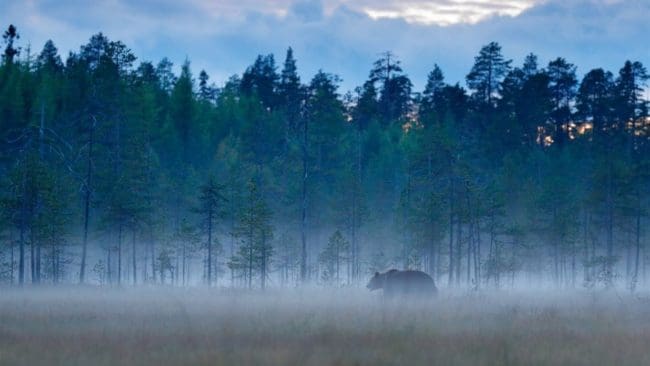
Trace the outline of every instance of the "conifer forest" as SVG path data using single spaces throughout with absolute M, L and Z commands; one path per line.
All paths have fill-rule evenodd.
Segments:
M 463 83 L 450 82 L 433 59 L 428 75 L 411 75 L 395 52 L 388 50 L 367 66 L 366 82 L 346 91 L 341 76 L 322 70 L 311 76 L 301 72 L 301 55 L 288 46 L 284 55 L 262 54 L 228 79 L 217 79 L 192 66 L 191 53 L 183 63 L 142 58 L 125 43 L 98 31 L 71 53 L 59 52 L 55 38 L 41 45 L 22 42 L 22 27 L 3 25 L 0 70 L 0 364 L 122 364 L 343 364 L 551 365 L 644 364 L 648 360 L 647 291 L 650 287 L 650 75 L 641 60 L 621 58 L 618 69 L 582 69 L 561 55 L 546 61 L 532 53 L 516 64 L 495 40 L 477 50 Z M 390 312 L 366 285 L 373 274 L 391 269 L 421 271 L 431 277 L 438 291 L 431 308 L 414 306 L 411 312 Z M 41 360 L 32 350 L 51 336 L 37 321 L 46 318 L 65 345 Z M 106 310 L 99 316 L 78 304 L 85 301 Z M 424 89 L 415 89 L 411 78 L 426 79 Z M 115 317 L 116 325 L 92 327 Z M 490 321 L 510 324 L 497 330 Z M 66 329 L 73 313 L 80 318 Z M 64 315 L 49 319 L 50 311 Z
M 62 57 L 51 40 L 37 52 L 20 46 L 18 29 L 10 25 L 5 32 L 0 82 L 2 231 L 0 246 L 0 279 L 11 284 L 37 283 L 158 284 L 250 287 L 289 286 L 305 283 L 340 286 L 354 284 L 371 273 L 392 267 L 422 269 L 444 286 L 512 286 L 521 281 L 547 282 L 559 287 L 602 286 L 617 284 L 631 289 L 646 283 L 650 165 L 648 101 L 642 96 L 649 74 L 640 62 L 621 60 L 621 70 L 592 69 L 579 78 L 576 67 L 562 57 L 542 65 L 532 52 L 522 65 L 513 65 L 495 41 L 480 48 L 464 85 L 445 83 L 444 71 L 434 65 L 423 91 L 414 89 L 397 56 L 387 51 L 371 66 L 366 83 L 347 93 L 338 89 L 339 77 L 322 71 L 313 76 L 299 75 L 297 56 L 289 48 L 279 63 L 273 55 L 261 55 L 247 68 L 217 86 L 204 71 L 194 71 L 188 59 L 176 75 L 169 60 L 139 62 L 127 45 L 97 33 L 75 52 Z

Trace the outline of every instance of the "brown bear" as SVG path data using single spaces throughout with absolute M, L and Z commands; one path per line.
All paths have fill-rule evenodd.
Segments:
M 383 289 L 384 298 L 395 298 L 400 296 L 419 297 L 427 297 L 437 294 L 437 289 L 433 279 L 427 274 L 421 271 L 411 270 L 399 271 L 401 270 L 392 269 L 384 273 L 376 272 L 366 287 L 372 291 L 379 289 Z

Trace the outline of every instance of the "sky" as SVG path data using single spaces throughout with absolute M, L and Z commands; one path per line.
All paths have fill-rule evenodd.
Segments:
M 21 35 L 21 46 L 30 44 L 33 52 L 39 52 L 46 40 L 52 39 L 63 55 L 75 51 L 94 34 L 101 31 L 112 40 L 120 40 L 127 44 L 141 61 L 157 61 L 166 55 L 178 66 L 188 57 L 195 75 L 204 68 L 217 85 L 222 85 L 230 75 L 242 73 L 258 54 L 275 53 L 277 63 L 282 64 L 287 47 L 293 47 L 302 79 L 305 83 L 320 69 L 341 76 L 343 92 L 364 83 L 373 61 L 383 52 L 390 51 L 397 55 L 417 90 L 423 89 L 427 73 L 438 63 L 449 83 L 463 83 L 481 46 L 495 40 L 502 45 L 504 55 L 518 65 L 529 52 L 538 54 L 542 65 L 560 55 L 578 66 L 578 73 L 583 74 L 593 68 L 602 67 L 616 73 L 627 59 L 639 61 L 650 67 L 650 0 L 183 0 L 0 0 L 0 26 L 16 25 Z

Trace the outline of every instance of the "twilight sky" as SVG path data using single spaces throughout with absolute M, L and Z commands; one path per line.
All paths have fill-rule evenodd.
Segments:
M 0 0 L 0 25 L 4 28 L 10 23 L 16 24 L 21 35 L 21 45 L 31 44 L 34 52 L 39 52 L 46 39 L 52 39 L 63 55 L 76 50 L 93 34 L 102 31 L 111 39 L 124 41 L 140 59 L 156 61 L 167 55 L 177 66 L 187 57 L 191 60 L 194 73 L 204 68 L 219 86 L 232 74 L 241 73 L 261 53 L 274 53 L 280 65 L 288 45 L 294 48 L 302 78 L 306 82 L 319 68 L 341 75 L 343 90 L 352 89 L 366 79 L 370 66 L 379 53 L 390 50 L 402 60 L 404 68 L 418 90 L 422 89 L 427 74 L 436 62 L 440 65 L 449 81 L 462 83 L 480 47 L 493 40 L 501 43 L 505 55 L 517 65 L 532 50 L 545 65 L 551 58 L 562 56 L 577 65 L 580 75 L 595 67 L 603 67 L 616 73 L 626 59 L 640 61 L 650 68 L 650 0 L 184 0 L 20 0 L 16 1 Z

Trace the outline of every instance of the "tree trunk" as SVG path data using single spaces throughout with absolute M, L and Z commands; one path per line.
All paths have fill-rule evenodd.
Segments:
M 26 265 L 25 261 L 27 240 L 28 222 L 27 224 L 28 219 L 27 196 L 28 195 L 27 188 L 27 172 L 25 169 L 23 172 L 22 187 L 23 195 L 21 198 L 20 231 L 20 243 L 19 247 L 20 251 L 19 266 L 19 282 L 21 286 L 24 284 L 25 280 Z M 30 245 L 30 254 L 32 251 L 32 245 Z M 30 257 L 30 261 L 33 256 Z M 30 269 L 31 272 L 31 266 Z
M 208 240 L 207 247 L 208 251 L 207 268 L 207 278 L 208 286 L 212 286 L 212 233 L 213 213 L 213 209 L 214 208 L 210 207 L 208 213 Z
M 554 206 L 552 213 L 553 231 L 552 235 L 553 241 L 552 240 L 553 250 L 553 256 L 554 272 L 553 274 L 556 288 L 560 286 L 560 273 L 559 250 L 559 234 L 554 230 L 558 230 L 555 226 L 557 222 L 557 211 Z
M 118 260 L 117 281 L 119 287 L 121 284 L 122 270 L 121 272 L 122 266 L 122 223 L 120 222 L 118 230 Z
M 613 231 L 614 229 L 614 214 L 613 191 L 613 169 L 611 161 L 608 164 L 607 192 L 606 196 L 607 214 L 606 231 L 607 229 L 607 248 L 606 271 L 606 278 L 607 286 L 613 286 L 613 271 L 614 249 Z
M 635 237 L 635 258 L 634 269 L 631 287 L 631 292 L 635 292 L 638 281 L 638 276 L 640 260 L 641 242 L 641 214 L 640 199 L 640 195 L 637 188 L 637 200 L 639 207 L 637 207 L 636 214 Z
M 482 245 L 481 238 L 480 219 L 477 214 L 475 219 L 476 221 L 476 265 L 475 275 L 476 277 L 476 286 L 478 290 L 482 279 L 481 262 L 481 247 Z
M 338 245 L 337 244 L 336 251 L 336 275 L 337 287 L 340 286 L 340 249 Z
M 253 259 L 253 249 L 252 234 L 251 236 L 248 257 L 248 290 L 252 289 L 252 279 Z
M 468 229 L 467 248 L 466 274 L 467 276 L 466 280 L 468 288 L 469 287 L 471 286 L 471 262 L 473 251 L 473 242 L 472 244 L 473 236 L 471 225 Z
M 41 281 L 41 263 L 42 257 L 41 252 L 42 244 L 41 240 L 37 240 L 39 241 L 36 241 L 36 258 L 35 263 L 36 261 L 35 275 L 36 283 L 40 283 Z
M 153 237 L 153 229 L 151 225 L 149 227 L 150 248 L 151 262 L 152 280 L 154 284 L 155 284 L 157 280 L 155 264 L 156 259 L 155 256 L 155 245 Z
M 26 220 L 26 197 L 22 197 L 21 208 L 20 230 L 19 249 L 19 283 L 21 286 L 24 284 L 25 270 L 25 242 Z M 24 194 L 26 194 L 26 186 L 25 177 L 23 177 L 23 181 L 22 185 Z
M 145 284 L 149 283 L 148 263 L 149 263 L 148 253 L 149 253 L 148 249 L 145 245 L 144 252 L 144 254 L 142 270 L 142 283 Z
M 137 279 L 136 254 L 136 231 L 134 227 L 132 234 L 132 263 L 133 279 L 133 283 L 134 287 L 137 283 Z
M 176 251 L 176 257 L 175 255 L 176 262 L 174 274 L 174 278 L 175 280 L 174 284 L 178 287 L 179 283 L 181 275 L 179 272 L 180 266 L 180 258 L 178 251 Z
M 182 285 L 183 287 L 186 286 L 186 246 L 185 242 L 183 242 L 182 247 Z
M 230 258 L 233 258 L 235 255 L 235 239 L 236 241 L 235 234 L 235 208 L 234 204 L 235 200 L 234 188 L 231 188 L 230 205 Z M 232 265 L 230 268 L 231 282 L 231 287 L 235 287 L 235 269 Z
M 35 269 L 36 271 L 35 258 L 35 242 L 33 232 L 30 232 L 30 267 L 31 281 L 33 283 L 37 283 Z
M 56 246 L 52 244 L 51 249 L 50 257 L 51 267 L 52 283 L 55 284 L 57 283 L 57 278 L 56 257 Z
M 111 253 L 112 249 L 109 244 L 107 251 L 107 265 L 106 269 L 107 273 L 107 279 L 108 283 L 112 285 L 113 281 L 112 264 L 111 257 Z
M 486 281 L 489 281 L 490 277 L 494 276 L 495 286 L 497 289 L 499 286 L 499 274 L 500 256 L 498 247 L 498 243 L 496 241 L 495 225 L 495 221 L 494 212 L 490 211 L 489 223 L 490 229 L 490 250 L 489 257 L 491 262 L 490 267 Z
M 576 246 L 575 241 L 572 240 L 571 243 L 571 287 L 575 289 L 576 275 Z
M 13 230 L 10 230 L 9 244 L 10 246 L 10 284 L 13 285 L 15 281 L 15 259 L 14 246 L 15 248 L 13 235 L 14 234 Z
M 356 128 L 356 153 L 355 170 L 353 186 L 352 219 L 352 226 L 351 261 L 350 265 L 352 282 L 356 281 L 360 275 L 359 254 L 359 235 L 358 230 L 361 225 L 361 216 L 360 218 L 361 205 L 362 167 L 362 139 L 361 128 Z
M 453 245 L 454 239 L 454 187 L 453 178 L 450 178 L 450 183 L 449 202 L 450 206 L 449 215 L 449 253 L 448 284 L 450 287 L 453 286 L 454 272 L 454 249 Z
M 301 259 L 300 268 L 301 282 L 305 283 L 307 280 L 307 239 L 306 235 L 307 217 L 307 187 L 308 173 L 307 169 L 308 165 L 307 158 L 307 143 L 308 123 L 306 119 L 304 122 L 303 135 L 302 158 L 302 179 L 301 202 Z
M 457 223 L 456 227 L 457 231 L 456 236 L 456 248 L 457 252 L 455 258 L 456 262 L 455 267 L 456 273 L 455 277 L 456 286 L 460 286 L 461 275 L 462 253 L 462 225 L 461 220 L 459 214 L 457 217 Z
M 583 270 L 584 282 L 588 284 L 591 280 L 589 274 L 589 266 L 591 265 L 589 262 L 590 256 L 589 252 L 588 231 L 588 217 L 587 210 L 583 208 L 583 236 L 584 258 L 584 266 Z
M 86 263 L 87 255 L 88 232 L 91 192 L 92 164 L 92 159 L 94 139 L 94 130 L 96 121 L 94 117 L 92 117 L 93 120 L 91 128 L 89 132 L 89 147 L 86 165 L 87 170 L 86 173 L 86 180 L 84 186 L 84 223 L 83 230 L 82 253 L 79 281 L 82 285 L 85 280 Z
M 261 244 L 262 248 L 261 259 L 261 290 L 265 290 L 266 285 L 267 267 L 266 238 L 266 234 L 264 229 L 262 229 L 262 233 Z

